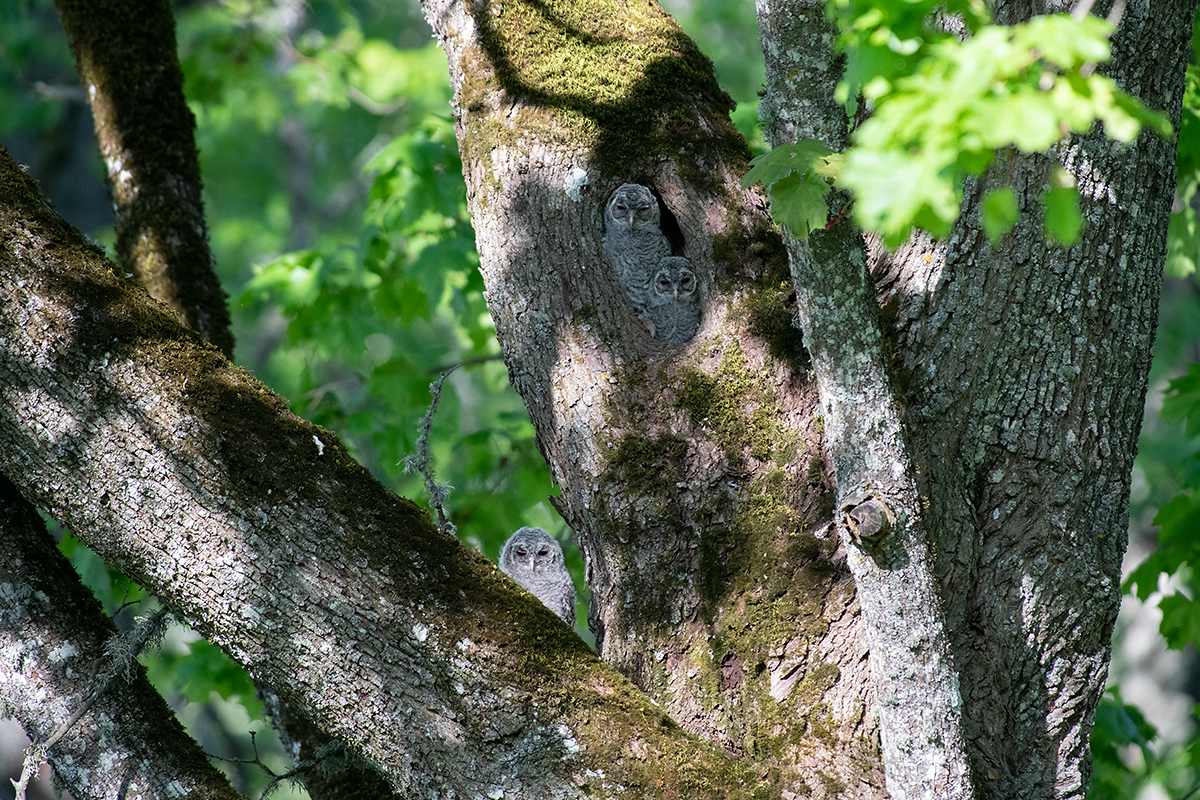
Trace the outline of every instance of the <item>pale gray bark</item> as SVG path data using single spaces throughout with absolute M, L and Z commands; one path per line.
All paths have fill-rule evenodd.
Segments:
M 785 236 L 802 325 L 825 417 L 825 450 L 834 472 L 836 524 L 854 578 L 870 654 L 871 678 L 879 704 L 881 745 L 888 792 L 898 800 L 974 797 L 962 725 L 962 701 L 933 570 L 926 517 L 918 491 L 878 320 L 878 311 L 868 279 L 861 234 L 850 220 L 839 220 L 828 229 Z M 761 113 L 770 144 L 778 146 L 813 138 L 838 151 L 846 146 L 848 122 L 845 109 L 832 98 L 840 75 L 840 58 L 834 50 L 835 30 L 826 18 L 824 3 L 781 3 L 759 0 L 757 7 L 767 67 L 767 88 Z
M 61 738 L 48 749 L 57 783 L 81 800 L 114 800 L 121 797 L 157 797 L 240 798 L 178 724 L 170 708 L 149 683 L 140 667 L 126 680 L 118 678 L 69 729 L 59 734 L 62 725 L 83 708 L 97 687 L 97 677 L 113 662 L 104 647 L 118 632 L 55 546 L 40 517 L 5 478 L 0 477 L 0 717 L 15 716 L 35 744 L 42 744 L 58 733 Z

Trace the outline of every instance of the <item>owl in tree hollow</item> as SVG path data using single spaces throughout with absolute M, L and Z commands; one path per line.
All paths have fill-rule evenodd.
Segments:
M 660 227 L 660 212 L 657 199 L 645 185 L 622 184 L 612 195 L 605 208 L 602 245 L 605 256 L 613 268 L 619 282 L 639 314 L 644 312 L 649 298 L 650 284 L 658 269 L 659 261 L 671 255 L 671 247 Z
M 700 324 L 702 312 L 696 277 L 688 260 L 681 257 L 670 256 L 661 260 L 653 281 L 650 286 L 647 306 L 643 316 L 653 327 L 653 335 L 666 341 L 674 343 L 686 342 L 694 336 Z
M 546 531 L 539 527 L 521 527 L 510 537 L 501 550 L 499 561 L 500 568 L 536 597 L 570 626 L 575 625 L 575 588 L 570 575 L 565 567 L 562 549 L 556 540 Z

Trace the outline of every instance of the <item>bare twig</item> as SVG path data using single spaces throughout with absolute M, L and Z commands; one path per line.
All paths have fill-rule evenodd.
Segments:
M 443 533 L 454 536 L 457 532 L 456 527 L 449 519 L 445 511 L 445 503 L 453 487 L 446 483 L 439 483 L 434 479 L 432 470 L 429 466 L 429 438 L 432 426 L 432 420 L 439 401 L 443 383 L 453 368 L 451 368 L 430 385 L 431 403 L 419 426 L 420 434 L 416 444 L 416 452 L 406 456 L 401 462 L 405 473 L 417 471 L 425 478 L 425 486 L 430 498 L 430 507 L 436 512 L 437 526 Z
M 451 364 L 440 365 L 429 370 L 429 374 L 445 372 L 447 373 L 460 366 L 468 368 L 493 361 L 503 360 L 504 356 L 501 354 L 493 354 L 491 355 L 481 356 L 465 360 Z
M 29 782 L 37 773 L 41 764 L 46 760 L 44 749 L 37 745 L 31 745 L 26 751 L 22 772 L 19 780 L 11 780 L 15 790 L 15 800 L 26 800 L 26 793 Z

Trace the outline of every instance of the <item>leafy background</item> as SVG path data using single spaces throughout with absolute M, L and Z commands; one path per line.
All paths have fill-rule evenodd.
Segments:
M 212 246 L 234 318 L 238 360 L 291 402 L 296 413 L 335 430 L 382 482 L 414 500 L 424 498 L 419 476 L 405 475 L 398 463 L 413 450 L 432 381 L 453 365 L 434 423 L 430 454 L 438 479 L 454 486 L 448 505 L 463 540 L 494 559 L 508 534 L 521 525 L 542 525 L 563 541 L 580 593 L 580 620 L 587 620 L 582 563 L 547 499 L 556 493 L 522 404 L 511 389 L 484 301 L 451 120 L 446 65 L 417 6 L 385 0 L 227 0 L 176 3 L 179 50 L 197 130 Z M 851 54 L 847 98 L 860 88 L 876 114 L 858 133 L 856 157 L 816 175 L 812 147 L 770 157 L 757 128 L 757 93 L 764 79 L 753 4 L 728 0 L 666 0 L 665 5 L 715 62 L 721 82 L 739 104 L 733 119 L 768 166 L 776 213 L 792 223 L 791 210 L 822 216 L 828 174 L 858 193 L 859 219 L 900 239 L 914 222 L 937 232 L 952 222 L 962 181 L 983 168 L 996 145 L 1041 149 L 1065 127 L 1084 130 L 1097 115 L 1124 138 L 1134 125 L 1162 123 L 1098 83 L 1071 82 L 1070 75 L 1105 55 L 1104 31 L 1046 25 L 1038 30 L 995 32 L 962 47 L 922 24 L 934 3 L 834 2 Z M 1127 593 L 1114 644 L 1111 693 L 1096 714 L 1092 797 L 1183 797 L 1198 784 L 1200 749 L 1192 707 L 1200 690 L 1194 643 L 1200 639 L 1195 570 L 1200 554 L 1200 365 L 1200 297 L 1196 283 L 1200 160 L 1200 72 L 1194 55 L 1180 140 L 1179 184 L 1147 414 L 1134 473 Z M 0 140 L 39 180 L 62 214 L 102 244 L 112 244 L 111 217 L 89 113 L 51 0 L 0 0 Z M 251 758 L 250 730 L 259 731 L 258 752 L 278 772 L 289 765 L 245 674 L 213 647 L 180 625 L 160 651 L 143 656 L 149 675 L 208 753 L 227 758 Z M 60 530 L 63 549 L 110 611 L 143 593 Z M 240 791 L 256 795 L 268 781 L 260 768 L 222 761 Z M 941 98 L 964 71 L 991 76 L 953 105 Z M 1072 201 L 1069 191 L 1046 202 L 1064 204 L 1047 233 L 1070 240 Z M 990 234 L 1000 237 L 1010 210 L 1003 194 L 990 201 Z M 974 4 L 944 4 L 976 30 L 986 24 Z M 1041 122 L 1000 131 L 994 121 L 1030 114 Z M 888 183 L 905 186 L 905 205 L 881 200 Z M 1058 103 L 1045 103 L 1047 72 L 1059 82 Z M 785 197 L 789 185 L 810 195 Z

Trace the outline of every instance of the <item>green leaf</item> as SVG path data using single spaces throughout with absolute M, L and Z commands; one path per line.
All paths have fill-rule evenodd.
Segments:
M 1190 439 L 1200 434 L 1200 363 L 1190 363 L 1186 375 L 1169 382 L 1161 413 L 1162 418 L 1169 422 L 1178 422 L 1186 419 L 1185 434 Z
M 982 202 L 982 223 L 989 240 L 994 244 L 1014 226 L 1018 215 L 1018 209 L 1016 197 L 1014 192 L 1009 186 L 987 192 Z
M 779 223 L 787 226 L 790 233 L 802 241 L 812 229 L 823 228 L 828 218 L 828 209 L 824 197 L 830 192 L 830 188 L 822 178 L 809 172 L 803 175 L 793 174 L 775 182 L 769 190 L 772 217 Z
M 1188 565 L 1200 564 L 1200 508 L 1189 492 L 1182 492 L 1161 508 L 1152 521 L 1159 526 L 1158 547 L 1125 579 L 1122 589 L 1127 592 L 1136 584 L 1137 596 L 1144 601 L 1158 588 L 1160 575 L 1175 575 Z
M 1096 800 L 1107 800 L 1111 798 L 1136 796 L 1136 789 L 1156 762 L 1155 754 L 1149 743 L 1158 734 L 1137 708 L 1124 702 L 1116 688 L 1112 687 L 1101 699 L 1096 709 L 1090 741 L 1093 763 L 1092 777 L 1087 796 Z M 1131 745 L 1137 746 L 1141 750 L 1146 769 L 1136 772 L 1127 766 L 1121 754 Z
M 1200 604 L 1179 593 L 1162 598 L 1160 606 L 1163 616 L 1160 626 L 1160 630 L 1171 649 L 1181 649 L 1190 643 L 1200 642 Z
M 741 184 L 744 189 L 755 184 L 761 184 L 768 188 L 773 184 L 789 176 L 794 172 L 803 174 L 813 170 L 820 161 L 835 153 L 817 140 L 802 140 L 794 144 L 780 146 L 751 160 L 751 168 L 743 178 Z
M 1044 225 L 1046 234 L 1056 240 L 1065 247 L 1070 247 L 1077 241 L 1085 221 L 1079 209 L 1077 191 L 1072 187 L 1061 187 L 1048 190 L 1042 199 L 1045 209 Z
M 1157 730 L 1136 707 L 1125 703 L 1117 690 L 1113 688 L 1102 698 L 1095 712 L 1095 730 L 1101 734 L 1107 743 L 1120 746 L 1132 744 L 1147 746 L 1157 735 Z
M 883 234 L 888 245 L 895 246 L 903 242 L 913 224 L 921 224 L 935 236 L 944 235 L 957 215 L 960 197 L 941 165 L 905 151 L 897 150 L 882 151 L 854 149 L 847 153 L 841 183 L 855 192 L 857 203 L 855 209 L 856 217 L 864 228 L 875 230 Z
M 958 189 L 968 175 L 983 173 L 999 148 L 1014 147 L 1025 153 L 1043 152 L 1070 132 L 1086 132 L 1099 120 L 1113 139 L 1131 142 L 1145 126 L 1170 136 L 1168 120 L 1121 91 L 1112 80 L 1090 68 L 1109 57 L 1111 24 L 1095 16 L 1077 20 L 1067 15 L 1040 16 L 1017 26 L 982 26 L 975 35 L 961 40 L 912 25 L 911 7 L 901 11 L 847 0 L 836 4 L 845 21 L 843 43 L 851 50 L 849 82 L 873 88 L 874 114 L 857 129 L 840 182 L 854 192 L 858 219 L 864 227 L 880 231 L 892 246 L 903 240 L 914 225 L 937 235 L 947 231 L 959 214 Z M 1076 241 L 1083 221 L 1069 192 L 1057 192 L 1046 199 L 1046 233 L 1066 245 Z M 986 231 L 994 239 L 1012 226 L 1012 204 L 997 196 L 983 209 Z
M 742 189 L 757 184 L 768 186 L 789 175 L 796 169 L 792 145 L 786 145 L 775 148 L 768 152 L 752 159 L 750 163 L 751 168 L 742 179 L 741 183 Z
M 1195 192 L 1194 188 L 1191 192 L 1180 192 L 1182 204 L 1181 210 L 1171 215 L 1168 230 L 1168 251 L 1165 268 L 1168 275 L 1179 278 L 1183 278 L 1196 272 L 1197 264 L 1200 259 L 1200 223 L 1196 210 L 1191 204 Z M 1196 135 L 1200 138 L 1200 126 L 1197 126 Z

